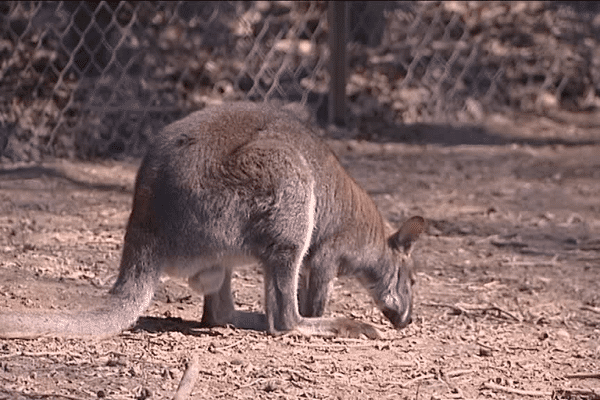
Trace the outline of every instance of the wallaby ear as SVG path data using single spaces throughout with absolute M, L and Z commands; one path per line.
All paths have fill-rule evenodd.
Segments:
M 414 216 L 404 222 L 397 232 L 392 235 L 389 239 L 390 246 L 394 249 L 402 250 L 404 253 L 409 254 L 413 244 L 425 229 L 426 223 L 424 219 L 420 216 Z

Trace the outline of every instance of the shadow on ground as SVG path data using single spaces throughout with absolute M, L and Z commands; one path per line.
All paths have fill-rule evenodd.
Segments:
M 53 178 L 57 178 L 80 188 L 85 189 L 104 191 L 131 192 L 129 188 L 123 185 L 113 184 L 95 183 L 72 177 L 67 175 L 65 172 L 53 167 L 35 166 L 24 167 L 6 168 L 0 169 L 0 180 L 19 180 L 38 179 L 44 177 Z
M 532 147 L 553 146 L 559 145 L 568 146 L 579 146 L 594 145 L 600 143 L 598 140 L 582 139 L 512 137 L 494 132 L 480 126 L 455 126 L 439 124 L 420 124 L 400 125 L 378 129 L 377 132 L 358 135 L 357 139 L 361 139 L 378 142 L 401 142 L 411 144 L 435 144 L 445 146 L 470 145 L 476 145 L 499 146 L 512 144 L 527 145 Z
M 185 320 L 178 317 L 167 317 L 163 318 L 157 317 L 144 317 L 140 317 L 132 329 L 134 331 L 143 331 L 152 333 L 167 332 L 180 332 L 187 335 L 202 335 L 202 336 L 218 334 L 213 329 L 198 321 Z M 242 315 L 241 321 L 238 321 L 237 328 L 247 330 L 262 332 L 266 332 L 266 318 L 263 313 L 259 313 L 243 311 L 238 310 L 237 313 Z M 258 318 L 263 326 L 256 327 L 250 322 Z

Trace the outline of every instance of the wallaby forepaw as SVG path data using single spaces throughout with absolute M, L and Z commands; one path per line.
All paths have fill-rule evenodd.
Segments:
M 342 318 L 336 320 L 333 327 L 335 331 L 336 336 L 340 337 L 353 338 L 360 338 L 365 337 L 369 339 L 381 339 L 382 336 L 378 329 L 371 325 L 366 323 Z

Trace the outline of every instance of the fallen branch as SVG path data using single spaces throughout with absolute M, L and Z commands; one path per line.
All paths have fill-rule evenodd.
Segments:
M 434 307 L 449 308 L 453 311 L 458 315 L 462 314 L 467 315 L 467 316 L 471 314 L 465 309 L 455 305 L 443 303 L 433 303 L 429 302 L 427 303 L 421 303 L 421 305 L 426 306 Z
M 490 346 L 485 344 L 478 341 L 476 341 L 476 345 L 482 347 L 491 351 L 498 351 L 498 350 Z
M 280 370 L 280 372 L 285 372 L 289 373 L 292 379 L 297 378 L 313 384 L 317 384 L 319 383 L 315 380 L 307 377 L 301 372 L 293 369 L 286 369 L 288 368 Z
M 400 386 L 401 388 L 406 389 L 408 388 L 415 383 L 425 380 L 429 379 L 433 379 L 437 377 L 435 374 L 425 374 L 423 375 L 422 375 L 412 379 L 405 382 L 393 381 L 389 381 L 380 383 L 381 388 L 382 387 L 387 387 L 392 385 L 396 386 Z
M 231 344 L 221 347 L 213 347 L 212 351 L 221 351 L 232 348 L 238 345 L 246 340 L 247 339 L 243 338 Z
M 600 393 L 592 390 L 586 389 L 570 388 L 568 389 L 559 389 L 554 391 L 552 398 L 563 398 L 567 399 L 568 398 L 572 398 L 575 396 L 582 399 L 589 400 L 600 400 Z
M 518 318 L 511 313 L 495 305 L 493 305 L 483 310 L 485 311 L 492 310 L 500 312 L 498 313 L 504 314 L 509 317 L 518 322 L 522 322 L 521 319 Z
M 532 391 L 524 390 L 513 388 L 502 386 L 494 383 L 488 382 L 484 382 L 483 386 L 488 389 L 510 393 L 515 394 L 527 396 L 534 396 L 545 397 L 550 396 L 553 394 L 550 392 L 536 391 Z
M 478 311 L 484 313 L 488 311 L 496 311 L 500 314 L 503 314 L 518 322 L 522 322 L 522 320 L 511 313 L 495 305 L 486 306 L 470 305 L 465 304 L 455 305 L 443 303 L 430 303 L 421 303 L 425 306 L 450 308 L 454 313 L 458 315 L 462 314 L 466 316 L 472 316 L 474 311 Z
M 403 388 L 407 388 L 414 384 L 415 383 L 425 380 L 437 378 L 435 374 L 425 374 L 410 380 L 404 383 L 399 383 L 399 385 Z
M 330 342 L 316 343 L 294 342 L 287 343 L 285 344 L 298 347 L 315 348 L 325 348 L 329 350 L 338 351 L 342 351 L 346 350 L 350 348 L 377 348 L 377 341 L 371 342 L 355 343 L 348 343 L 346 344 Z
M 488 311 L 496 311 L 500 314 L 504 314 L 514 320 L 518 322 L 522 322 L 520 319 L 511 313 L 501 308 L 494 304 L 488 305 L 474 305 L 461 303 L 460 307 L 472 312 L 473 311 L 479 311 L 484 313 Z
M 446 377 L 451 378 L 466 374 L 472 373 L 476 371 L 473 369 L 464 369 L 462 370 L 455 370 L 446 372 L 445 375 Z
M 63 351 L 53 352 L 38 352 L 38 353 L 22 351 L 22 352 L 13 353 L 9 354 L 4 354 L 0 355 L 0 359 L 4 359 L 16 357 L 42 357 L 63 356 L 71 356 L 75 357 L 77 356 Z M 78 356 L 81 357 L 81 355 Z
M 263 378 L 259 378 L 255 380 L 243 385 L 241 385 L 237 383 L 235 384 L 236 386 L 236 390 L 238 389 L 247 388 L 251 387 L 259 383 L 261 383 L 265 381 L 265 379 Z
M 189 362 L 186 370 L 183 375 L 176 392 L 172 400 L 186 400 L 190 395 L 192 391 L 198 376 L 200 367 L 198 357 L 194 354 Z
M 33 392 L 29 392 L 25 395 L 30 398 L 53 399 L 58 399 L 60 398 L 68 400 L 82 400 L 82 398 L 58 393 L 45 393 Z
M 600 373 L 573 373 L 575 374 L 571 374 L 565 375 L 565 378 L 570 379 L 600 379 Z
M 219 398 L 224 397 L 231 398 L 232 393 L 237 390 L 251 387 L 257 384 L 265 382 L 265 378 L 259 378 L 255 380 L 243 385 L 234 382 L 235 388 L 228 390 L 226 390 L 220 393 L 216 394 L 215 398 Z
M 600 307 L 584 306 L 579 307 L 583 310 L 589 311 L 595 313 L 600 314 Z

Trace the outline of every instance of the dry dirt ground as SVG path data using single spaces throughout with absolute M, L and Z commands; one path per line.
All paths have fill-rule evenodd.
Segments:
M 202 299 L 180 282 L 166 281 L 149 309 L 135 328 L 108 340 L 68 339 L 0 340 L 0 399 L 155 399 L 172 398 L 189 362 L 195 355 L 200 364 L 192 399 L 434 399 L 515 398 L 598 399 L 600 395 L 600 145 L 587 141 L 564 143 L 525 139 L 516 144 L 459 144 L 413 144 L 334 141 L 330 143 L 352 175 L 371 193 L 384 215 L 397 225 L 415 213 L 427 217 L 430 226 L 415 250 L 418 266 L 413 324 L 401 331 L 394 331 L 355 280 L 339 279 L 327 312 L 331 315 L 354 318 L 380 325 L 385 340 L 308 338 L 291 335 L 280 337 L 229 328 L 205 329 L 196 325 L 202 314 Z M 56 161 L 39 166 L 3 165 L 0 170 L 0 309 L 71 309 L 85 306 L 106 292 L 116 276 L 125 224 L 130 207 L 136 162 L 108 162 L 88 163 Z M 235 272 L 234 285 L 236 300 L 241 309 L 261 310 L 262 276 L 256 266 Z

